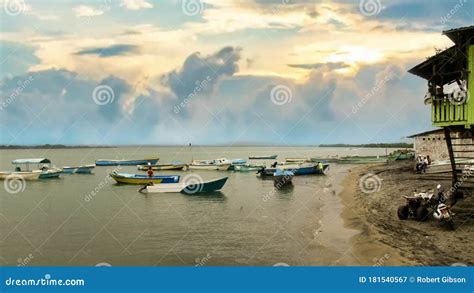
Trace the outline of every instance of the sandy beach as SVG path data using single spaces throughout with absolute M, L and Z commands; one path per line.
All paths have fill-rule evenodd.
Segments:
M 422 265 L 437 266 L 463 264 L 474 265 L 473 255 L 474 247 L 472 241 L 474 234 L 474 227 L 471 220 L 474 210 L 474 201 L 472 196 L 467 195 L 453 206 L 453 210 L 456 214 L 455 220 L 456 230 L 451 232 L 431 218 L 422 223 L 411 219 L 402 221 L 397 218 L 397 208 L 404 203 L 403 195 L 411 195 L 415 189 L 419 191 L 436 188 L 436 184 L 440 183 L 447 190 L 450 186 L 450 181 L 420 180 L 420 176 L 412 171 L 412 162 L 394 162 L 387 164 L 379 164 L 359 166 L 352 169 L 344 179 L 341 196 L 344 207 L 342 215 L 346 227 L 359 230 L 358 234 L 352 237 L 352 254 L 358 261 L 360 265 L 371 265 L 375 266 Z

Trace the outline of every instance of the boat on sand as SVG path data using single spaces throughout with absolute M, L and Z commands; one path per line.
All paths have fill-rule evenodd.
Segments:
M 207 160 L 193 160 L 191 164 L 189 165 L 189 169 L 208 170 L 228 170 L 232 163 L 231 161 L 224 158 L 219 158 L 221 159 Z
M 262 156 L 250 156 L 249 159 L 257 160 L 270 159 L 276 159 L 278 155 L 264 155 Z

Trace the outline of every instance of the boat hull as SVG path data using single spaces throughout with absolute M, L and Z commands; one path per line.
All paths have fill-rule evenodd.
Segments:
M 151 165 L 152 170 L 181 170 L 185 169 L 187 165 L 185 164 L 163 164 L 161 165 Z M 138 168 L 138 170 L 146 171 L 148 170 L 150 166 L 146 165 L 140 165 L 136 167 Z
M 328 168 L 329 168 L 329 164 L 324 164 L 322 170 L 317 167 L 316 165 L 312 166 L 303 166 L 305 167 L 299 166 L 293 166 L 287 165 L 289 166 L 282 165 L 284 166 L 278 166 L 278 169 L 283 170 L 288 170 L 292 172 L 295 176 L 308 175 L 324 175 Z M 262 176 L 274 176 L 274 175 L 277 170 L 277 168 L 265 168 L 260 172 L 259 170 L 259 174 Z
M 149 159 L 131 160 L 96 160 L 96 166 L 129 166 L 142 165 L 146 165 L 149 163 L 153 165 L 154 165 L 158 162 L 159 158 L 153 158 Z
M 61 169 L 58 169 L 54 170 L 48 170 L 40 173 L 39 178 L 40 179 L 44 179 L 59 178 L 62 172 L 62 170 Z
M 226 182 L 229 177 L 225 177 L 217 179 L 211 180 L 200 183 L 194 184 L 177 183 L 163 184 L 147 186 L 139 191 L 149 193 L 182 193 L 192 195 L 199 193 L 208 193 L 216 191 L 222 189 Z
M 70 174 L 91 174 L 93 169 L 96 167 L 93 165 L 89 165 L 87 166 L 69 167 L 70 166 L 63 167 L 63 173 Z
M 277 157 L 277 155 L 272 155 L 270 156 L 252 156 L 248 158 L 251 159 L 256 160 L 271 159 L 276 159 Z
M 110 175 L 117 183 L 126 184 L 140 184 L 142 185 L 151 183 L 155 184 L 159 184 L 178 183 L 181 176 L 176 175 L 172 175 L 154 176 L 150 177 L 146 175 L 133 174 L 123 173 L 111 173 Z
M 231 164 L 210 165 L 201 165 L 191 164 L 190 166 L 189 164 L 189 169 L 202 170 L 216 170 L 223 171 L 228 170 Z

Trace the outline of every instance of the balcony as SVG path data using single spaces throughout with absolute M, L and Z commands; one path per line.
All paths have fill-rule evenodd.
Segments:
M 468 116 L 468 108 L 469 102 L 460 104 L 454 103 L 447 99 L 442 99 L 440 100 L 432 100 L 431 104 L 432 110 L 431 118 L 433 125 L 441 127 L 445 126 L 464 125 L 469 125 Z

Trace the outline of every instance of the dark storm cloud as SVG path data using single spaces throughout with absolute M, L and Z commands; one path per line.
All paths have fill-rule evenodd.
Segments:
M 74 54 L 78 55 L 95 55 L 101 57 L 107 57 L 124 55 L 137 51 L 137 46 L 124 44 L 116 44 L 118 45 L 114 45 L 107 47 L 100 47 L 90 48 L 79 51 Z
M 241 48 L 225 47 L 211 55 L 203 56 L 198 52 L 192 54 L 186 58 L 181 68 L 171 71 L 162 77 L 162 83 L 170 88 L 177 97 L 183 99 L 196 92 L 197 87 L 200 94 L 212 92 L 219 79 L 224 76 L 230 76 L 238 71 L 238 62 L 241 58 L 240 54 Z M 200 86 L 203 81 L 207 81 L 205 86 Z

